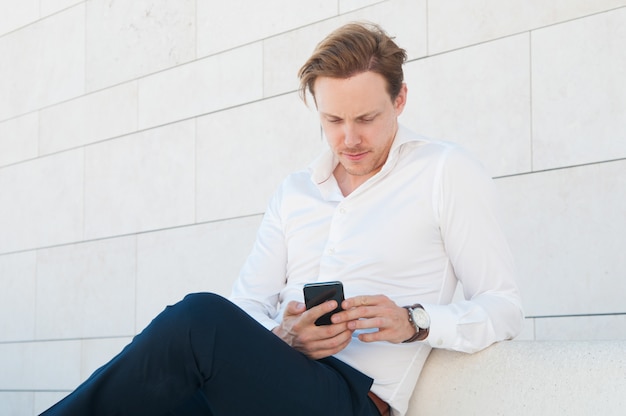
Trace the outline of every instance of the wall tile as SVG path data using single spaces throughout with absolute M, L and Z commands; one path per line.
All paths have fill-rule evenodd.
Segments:
M 195 58 L 195 0 L 182 0 L 175 2 L 164 0 L 141 0 L 129 2 L 122 1 L 115 2 L 107 0 L 93 0 L 86 3 L 86 40 L 87 44 L 86 67 L 86 83 L 88 92 L 107 86 L 126 81 L 189 61 Z
M 346 13 L 365 7 L 376 4 L 381 1 L 379 0 L 339 0 L 339 13 L 342 14 Z
M 54 391 L 48 392 L 42 391 L 38 391 L 34 393 L 34 411 L 33 416 L 39 415 L 52 406 L 58 402 L 70 393 L 70 390 L 66 391 Z
M 256 43 L 156 74 L 139 81 L 139 128 L 150 127 L 207 113 L 257 100 L 262 97 L 262 43 Z
M 503 202 L 503 226 L 509 238 L 519 271 L 519 282 L 523 297 L 526 314 L 530 316 L 624 312 L 623 295 L 626 291 L 626 280 L 622 279 L 626 264 L 623 249 L 626 245 L 626 218 L 624 210 L 626 196 L 623 191 L 626 187 L 626 160 L 499 179 L 497 183 Z
M 40 250 L 38 255 L 37 270 L 37 309 L 36 334 L 39 339 L 77 338 L 128 335 L 134 334 L 135 276 L 136 259 L 135 252 L 135 236 L 116 239 L 112 239 Z
M 285 176 L 293 171 L 305 168 L 319 153 L 323 147 L 317 116 L 305 107 L 295 93 L 208 115 L 198 119 L 197 170 L 197 218 L 199 222 L 259 213 L 264 211 L 271 195 Z
M 527 318 L 524 322 L 521 333 L 514 339 L 517 341 L 535 341 L 535 319 L 531 319 Z
M 86 1 L 84 0 L 40 0 L 40 13 L 42 17 L 45 17 L 65 9 L 72 6 Z
M 36 21 L 39 17 L 39 0 L 4 0 L 2 6 L 2 13 L 0 13 L 0 36 L 4 34 Z
M 35 331 L 35 304 L 36 282 L 36 251 L 18 253 L 0 256 L 0 303 L 0 342 L 30 340 L 34 339 Z
M 626 315 L 608 315 L 606 316 L 579 316 L 536 319 L 536 328 L 537 340 L 565 340 L 569 341 L 578 340 L 607 340 L 626 339 Z M 626 308 L 621 309 L 622 313 Z
M 124 347 L 132 341 L 132 337 L 122 337 L 118 338 L 88 339 L 82 341 L 81 382 L 85 380 L 96 370 L 108 362 L 123 350 Z
M 38 113 L 35 112 L 0 123 L 0 167 L 4 165 L 10 164 L 37 157 L 38 153 L 38 140 L 39 118 Z
M 398 45 L 406 49 L 410 60 L 426 55 L 426 0 L 395 0 L 377 4 L 296 30 L 268 39 L 264 40 L 264 96 L 267 97 L 296 90 L 298 86 L 297 72 L 314 50 L 316 45 L 334 30 L 346 23 L 354 21 L 370 21 L 381 25 L 390 35 L 395 37 Z
M 46 154 L 92 143 L 101 140 L 135 131 L 137 127 L 137 85 L 135 81 L 88 95 L 42 110 L 40 118 L 40 154 Z
M 592 2 L 587 0 L 572 0 L 547 3 L 543 0 L 482 0 L 463 2 L 452 0 L 440 0 L 429 3 L 429 53 L 434 54 L 526 31 L 626 5 L 626 0 L 596 0 Z
M 83 149 L 76 150 L 30 161 L 0 169 L 0 243 L 0 253 L 2 253 L 76 241 L 82 239 L 83 215 Z
M 530 171 L 531 146 L 530 141 L 530 88 L 528 35 L 524 34 L 409 63 L 406 67 L 406 80 L 408 87 L 408 102 L 400 121 L 421 134 L 431 137 L 460 143 L 477 156 L 494 176 Z
M 10 416 L 31 416 L 35 415 L 33 406 L 34 398 L 34 392 L 0 392 L 0 414 Z
M 626 157 L 626 80 L 623 69 L 626 65 L 626 7 L 612 12 L 602 14 L 536 31 L 532 34 L 533 91 L 533 167 L 537 170 Z
M 80 341 L 52 341 L 48 342 L 16 343 L 0 344 L 0 386 L 0 390 L 19 391 L 73 389 L 78 385 L 80 373 Z
M 85 237 L 89 239 L 132 233 L 192 223 L 194 219 L 194 191 L 195 181 L 194 161 L 195 129 L 193 121 L 186 121 L 91 146 L 86 149 L 85 186 Z
M 188 293 L 201 292 L 213 292 L 227 297 L 230 293 L 232 284 L 238 275 L 239 271 L 252 247 L 261 216 L 249 217 L 146 234 L 138 235 L 137 332 L 141 331 L 150 321 L 168 305 L 178 302 Z
M 0 37 L 0 55 L 3 61 L 12 64 L 0 66 L 0 89 L 4 98 L 0 101 L 0 121 L 55 103 L 80 95 L 84 92 L 84 56 L 85 52 L 84 33 L 84 4 L 72 8 L 5 36 Z
M 243 0 L 230 0 L 226 2 L 198 2 L 198 56 L 202 57 L 243 45 L 299 27 L 337 15 L 337 0 L 311 0 L 304 2 L 296 2 L 289 0 L 266 0 L 262 2 Z

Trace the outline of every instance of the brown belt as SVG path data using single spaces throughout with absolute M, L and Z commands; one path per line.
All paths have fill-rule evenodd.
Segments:
M 377 408 L 381 416 L 390 416 L 390 406 L 384 401 L 375 394 L 372 391 L 368 392 L 368 396 L 373 402 Z

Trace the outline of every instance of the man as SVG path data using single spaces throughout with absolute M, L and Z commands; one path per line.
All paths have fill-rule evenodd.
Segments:
M 46 413 L 50 415 L 91 414 L 147 415 L 164 414 L 258 415 L 403 415 L 422 367 L 432 347 L 474 352 L 519 333 L 523 317 L 510 254 L 496 219 L 493 182 L 481 167 L 456 146 L 425 139 L 397 124 L 408 97 L 401 70 L 407 55 L 378 26 L 351 23 L 331 33 L 318 47 L 299 72 L 303 97 L 310 91 L 330 148 L 308 170 L 294 173 L 284 181 L 269 204 L 252 251 L 235 284 L 230 302 L 212 294 L 195 294 L 166 309 L 119 355 L 99 370 L 77 390 Z M 304 283 L 342 280 L 346 293 L 341 312 L 333 314 L 330 325 L 316 326 L 316 319 L 339 306 L 332 300 L 305 311 L 302 293 Z M 466 301 L 451 303 L 457 281 L 461 281 Z

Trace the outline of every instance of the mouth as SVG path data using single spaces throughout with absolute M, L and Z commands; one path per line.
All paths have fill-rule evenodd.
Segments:
M 354 162 L 360 161 L 366 157 L 368 153 L 367 151 L 362 151 L 364 152 L 354 153 L 349 153 L 343 152 L 342 155 L 347 159 Z

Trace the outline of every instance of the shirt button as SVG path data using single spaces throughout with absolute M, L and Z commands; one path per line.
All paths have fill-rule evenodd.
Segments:
M 327 251 L 328 254 L 330 255 L 334 254 L 335 251 L 334 248 L 329 248 Z
M 342 208 L 341 207 L 340 212 L 341 214 L 345 214 L 346 213 L 346 209 Z

